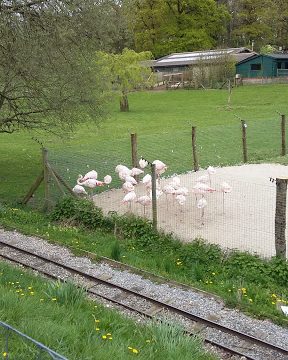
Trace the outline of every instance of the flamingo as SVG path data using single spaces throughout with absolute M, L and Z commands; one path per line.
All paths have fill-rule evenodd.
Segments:
M 104 178 L 104 182 L 107 186 L 108 185 L 112 182 L 112 177 L 110 175 L 106 175 Z
M 187 196 L 188 194 L 188 189 L 185 187 L 181 187 L 177 189 L 176 189 L 174 193 L 176 195 L 180 195 Z
M 123 183 L 122 188 L 124 192 L 124 193 L 128 193 L 129 192 L 134 191 L 135 188 L 132 183 L 128 182 L 124 182 L 126 183 Z
M 77 184 L 77 185 L 74 186 L 72 190 L 74 193 L 81 196 L 82 195 L 87 195 L 87 193 L 84 188 L 83 186 Z
M 145 187 L 147 192 L 150 191 L 151 187 L 152 189 L 152 178 L 150 174 L 147 174 L 143 177 L 142 182 L 143 183 Z
M 134 185 L 137 185 L 137 182 L 134 177 L 130 176 L 125 176 L 124 178 L 125 182 L 129 182 Z
M 115 172 L 119 173 L 121 172 L 125 172 L 129 173 L 129 175 L 131 174 L 131 170 L 127 167 L 121 164 L 120 164 L 116 166 L 115 171 Z
M 147 195 L 145 195 L 140 197 L 135 201 L 138 203 L 142 205 L 144 209 L 144 214 L 145 216 L 145 212 L 146 206 L 147 206 L 151 205 L 152 201 L 151 197 Z
M 131 171 L 131 176 L 137 176 L 144 173 L 144 171 L 140 169 L 136 168 L 132 168 Z
M 178 176 L 174 176 L 172 179 L 172 180 L 169 185 L 171 185 L 175 190 L 179 188 L 180 186 L 180 181 L 181 181 L 179 177 Z
M 124 197 L 122 201 L 125 204 L 129 203 L 129 209 L 131 212 L 131 203 L 135 201 L 137 197 L 135 192 L 133 191 L 129 192 L 124 196 Z
M 212 175 L 216 173 L 216 169 L 214 167 L 210 166 L 207 168 L 207 170 L 209 177 L 209 181 L 211 187 L 211 175 Z
M 77 180 L 77 184 L 83 186 L 87 187 L 91 189 L 91 197 L 93 194 L 92 189 L 98 186 L 104 186 L 105 184 L 104 182 L 94 179 L 88 179 L 84 181 L 83 180 L 83 176 L 81 175 L 79 175 Z
M 131 175 L 131 170 L 128 169 L 128 171 L 124 169 L 125 170 L 120 171 L 118 174 L 119 178 L 124 181 L 126 177 Z
M 163 194 L 164 192 L 166 196 L 166 200 L 167 208 L 168 210 L 168 196 L 169 194 L 172 195 L 175 193 L 175 188 L 170 184 L 166 185 L 165 185 L 162 190 L 163 190 Z
M 139 165 L 142 169 L 146 167 L 148 164 L 148 162 L 142 158 L 139 160 Z
M 83 179 L 81 180 L 84 181 L 85 181 L 89 179 L 97 179 L 98 175 L 98 173 L 94 170 L 92 170 L 90 171 L 84 175 Z
M 167 169 L 167 165 L 166 164 L 159 160 L 154 160 L 152 164 L 155 164 L 155 169 L 158 179 L 159 185 L 160 183 L 160 175 L 164 173 Z
M 209 176 L 207 175 L 204 175 L 200 176 L 197 180 L 197 182 L 204 183 L 208 183 L 209 179 Z
M 184 205 L 186 201 L 186 196 L 182 194 L 180 194 L 176 196 L 176 199 L 180 205 Z
M 207 205 L 207 202 L 205 198 L 203 197 L 198 201 L 197 206 L 197 208 L 201 209 L 201 215 L 202 225 L 204 225 L 204 209 Z
M 220 190 L 223 194 L 223 215 L 224 213 L 224 201 L 225 193 L 230 193 L 232 191 L 232 187 L 226 182 L 222 182 L 220 185 L 220 189 L 222 190 Z

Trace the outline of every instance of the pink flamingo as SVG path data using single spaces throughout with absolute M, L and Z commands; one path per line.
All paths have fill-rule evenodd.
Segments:
M 128 193 L 129 192 L 134 191 L 135 188 L 133 184 L 129 182 L 125 182 L 124 184 L 123 182 L 122 188 L 124 192 L 124 193 Z
M 83 186 L 87 187 L 91 189 L 91 195 L 92 197 L 93 193 L 92 189 L 96 188 L 98 186 L 104 186 L 105 184 L 104 182 L 94 179 L 88 179 L 84 181 L 83 180 L 83 176 L 81 175 L 79 175 L 77 180 L 77 184 Z
M 152 164 L 155 164 L 155 168 L 158 179 L 159 185 L 160 183 L 160 175 L 164 173 L 167 169 L 168 168 L 166 164 L 159 160 L 154 160 Z
M 226 193 L 230 193 L 232 191 L 232 187 L 226 182 L 222 182 L 220 185 L 220 189 L 222 190 L 220 190 L 223 194 L 223 215 L 224 213 L 224 198 Z
M 129 192 L 124 196 L 124 197 L 122 201 L 125 204 L 129 204 L 129 211 L 131 211 L 131 203 L 135 201 L 136 199 L 136 193 L 133 191 Z
M 87 193 L 84 188 L 83 186 L 77 184 L 77 185 L 74 186 L 72 190 L 74 193 L 81 196 L 82 195 L 87 195 Z
M 92 170 L 90 171 L 84 175 L 83 179 L 81 180 L 84 181 L 85 181 L 89 179 L 97 179 L 98 175 L 98 173 L 94 170 Z
M 201 209 L 201 215 L 202 225 L 204 225 L 204 209 L 207 205 L 207 202 L 205 198 L 203 197 L 198 201 L 197 206 L 197 208 Z
M 152 200 L 149 195 L 144 195 L 140 197 L 135 201 L 138 203 L 142 205 L 144 209 L 144 217 L 145 215 L 145 211 L 146 207 L 151 205 L 152 201 Z

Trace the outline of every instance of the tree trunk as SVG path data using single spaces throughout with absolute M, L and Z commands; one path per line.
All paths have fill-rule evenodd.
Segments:
M 129 111 L 129 107 L 128 98 L 127 94 L 122 94 L 121 98 L 120 99 L 120 111 L 123 112 L 127 112 Z

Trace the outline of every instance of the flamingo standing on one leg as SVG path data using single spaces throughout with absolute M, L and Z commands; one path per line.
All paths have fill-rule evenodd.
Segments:
M 197 208 L 201 209 L 201 222 L 202 220 L 201 224 L 204 225 L 204 209 L 207 205 L 207 202 L 205 198 L 203 197 L 198 201 L 197 206 Z
M 209 177 L 209 181 L 211 187 L 211 175 L 212 175 L 216 173 L 216 169 L 214 167 L 210 166 L 207 168 L 207 170 Z
M 224 213 L 224 201 L 225 193 L 230 193 L 232 191 L 232 187 L 226 182 L 222 182 L 220 185 L 221 189 L 221 191 L 223 194 L 223 215 Z

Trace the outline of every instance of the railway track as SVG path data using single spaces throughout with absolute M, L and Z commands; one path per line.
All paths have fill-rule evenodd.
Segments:
M 222 325 L 215 321 L 210 320 L 174 306 L 169 303 L 169 299 L 165 302 L 157 300 L 156 297 L 141 293 L 141 289 L 128 288 L 115 284 L 108 279 L 102 276 L 98 277 L 82 271 L 78 268 L 62 263 L 57 260 L 17 247 L 17 246 L 0 241 L 0 256 L 5 259 L 37 271 L 51 278 L 64 280 L 75 277 L 75 281 L 79 284 L 84 285 L 88 294 L 104 299 L 148 318 L 157 318 L 158 320 L 179 321 L 184 322 L 187 335 L 193 335 L 197 332 L 204 340 L 224 352 L 230 356 L 234 356 L 243 357 L 249 360 L 288 360 L 288 349 L 283 348 L 250 335 Z

